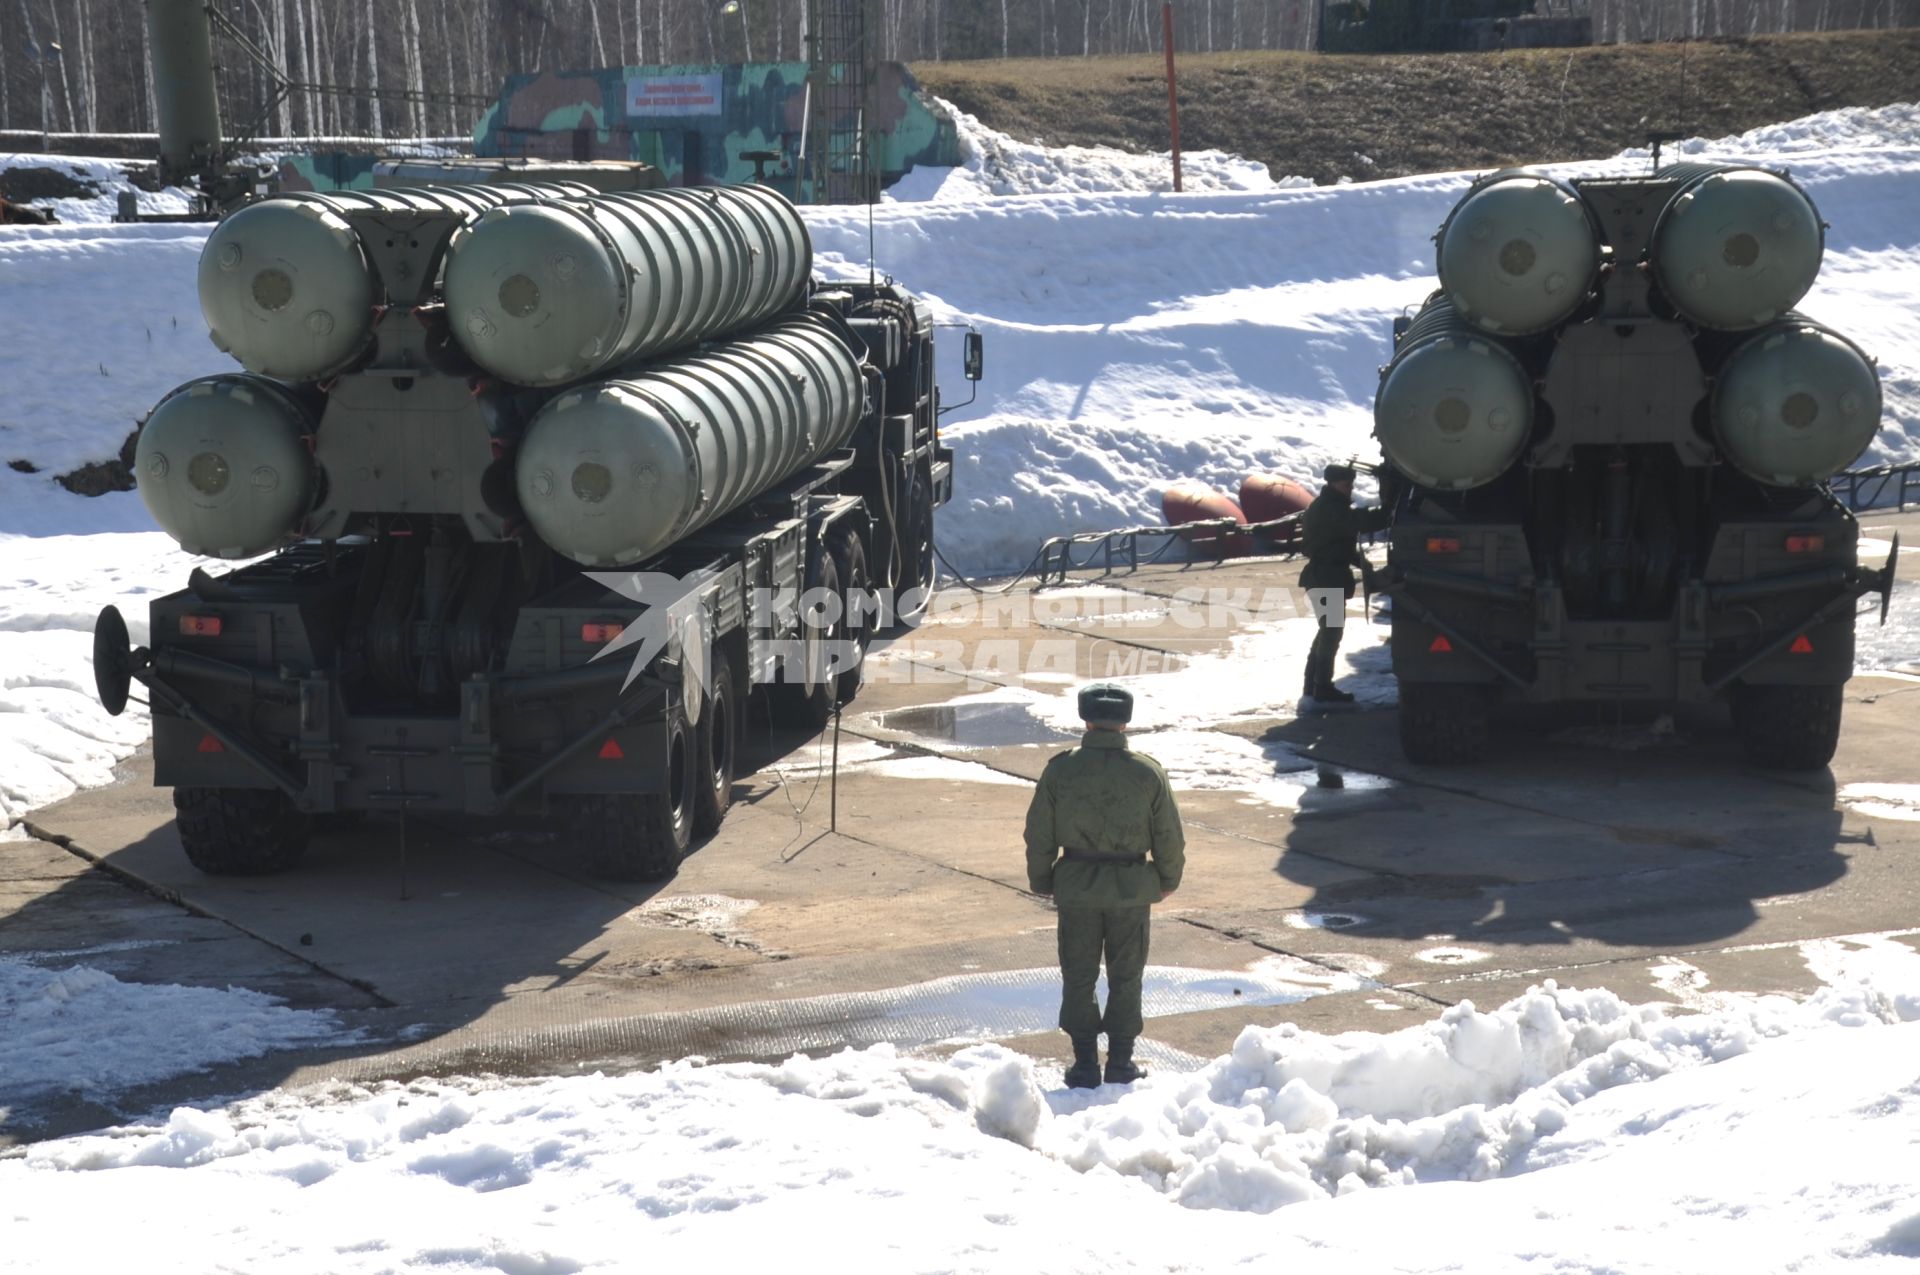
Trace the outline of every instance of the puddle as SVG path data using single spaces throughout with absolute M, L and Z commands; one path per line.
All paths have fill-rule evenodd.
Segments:
M 1461 947 L 1437 947 L 1423 950 L 1415 954 L 1417 960 L 1442 965 L 1467 965 L 1488 959 L 1488 953 L 1473 949 Z
M 983 748 L 1078 741 L 1080 733 L 1052 727 L 1035 716 L 1029 704 L 1016 702 L 992 702 L 988 703 L 928 706 L 881 713 L 874 718 L 877 727 L 968 748 Z
M 1289 927 L 1299 929 L 1314 929 L 1341 930 L 1364 924 L 1367 919 L 1354 913 L 1303 911 L 1289 914 L 1283 919 Z

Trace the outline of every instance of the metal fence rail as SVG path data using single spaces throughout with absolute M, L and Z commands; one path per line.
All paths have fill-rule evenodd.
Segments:
M 1909 502 L 1920 503 L 1920 463 L 1907 463 L 1846 472 L 1836 475 L 1831 481 L 1832 491 L 1854 512 L 1891 506 L 1904 513 Z
M 1216 557 L 1227 558 L 1231 541 L 1238 537 L 1253 537 L 1270 544 L 1273 549 L 1292 554 L 1302 514 L 1296 513 L 1268 521 L 1250 524 L 1226 517 L 1167 526 L 1137 527 L 1053 537 L 1041 546 L 1034 571 L 1038 588 L 1067 583 L 1070 572 L 1099 565 L 1107 573 L 1136 570 L 1140 565 L 1160 560 L 1180 538 L 1202 550 L 1211 548 Z M 1142 557 L 1141 538 L 1163 538 L 1164 542 Z M 1074 549 L 1084 546 L 1092 550 L 1082 559 L 1075 560 Z

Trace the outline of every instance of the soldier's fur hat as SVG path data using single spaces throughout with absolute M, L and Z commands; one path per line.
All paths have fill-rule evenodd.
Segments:
M 1323 480 L 1327 482 L 1352 481 L 1356 476 L 1356 472 L 1353 467 L 1343 464 L 1328 464 L 1323 471 Z
M 1081 719 L 1086 722 L 1129 723 L 1132 714 L 1133 696 L 1124 687 L 1111 683 L 1094 683 L 1083 688 L 1078 694 L 1078 706 Z

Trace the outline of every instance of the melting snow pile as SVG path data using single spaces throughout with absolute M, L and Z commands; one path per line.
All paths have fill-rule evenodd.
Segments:
M 1695 1016 L 1626 1005 L 1609 993 L 1541 987 L 1491 1012 L 1460 1005 L 1437 1021 L 1385 1036 L 1247 1028 L 1230 1054 L 1191 1075 L 1154 1077 L 1130 1090 L 1044 1091 L 1030 1061 L 993 1045 L 968 1049 L 944 1062 L 900 1057 L 890 1046 L 773 1066 L 673 1064 L 651 1074 L 519 1082 L 425 1082 L 302 1096 L 278 1093 L 215 1111 L 176 1110 L 163 1125 L 40 1144 L 0 1166 L 0 1215 L 10 1220 L 10 1270 L 377 1270 L 424 1267 L 570 1272 L 712 1261 L 803 1270 L 1132 1271 L 1309 1261 L 1313 1269 L 1432 1271 L 1829 1269 L 1920 1256 L 1920 1208 L 1908 1188 L 1920 1137 L 1920 1088 L 1911 1062 L 1920 1043 L 1920 955 L 1890 942 L 1828 955 L 1838 981 L 1803 1005 L 1766 998 Z M 115 1217 L 114 1228 L 71 1226 L 83 1212 Z
M 964 164 L 957 169 L 917 168 L 886 191 L 889 202 L 966 202 L 1020 195 L 1172 191 L 1171 153 L 1140 154 L 1107 147 L 1048 146 L 1038 141 L 1025 143 L 985 126 L 976 118 L 943 101 L 939 104 L 955 119 Z M 1264 164 L 1219 151 L 1205 150 L 1182 154 L 1182 187 L 1187 192 L 1265 190 L 1313 185 L 1310 179 L 1294 176 L 1275 181 Z
M 128 984 L 100 970 L 82 966 L 54 969 L 13 957 L 0 957 L 0 1017 L 7 1025 L 0 1037 L 0 1121 L 7 1117 L 10 1105 L 66 1094 L 109 1103 L 118 1091 L 234 1060 L 303 1044 L 346 1042 L 332 1013 L 285 1008 L 276 997 L 249 990 Z

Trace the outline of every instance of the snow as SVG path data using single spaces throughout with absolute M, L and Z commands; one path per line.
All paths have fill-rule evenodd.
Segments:
M 1433 289 L 1432 235 L 1472 174 L 1444 174 L 1334 187 L 1237 180 L 1178 196 L 1129 176 L 1098 190 L 1054 176 L 1020 144 L 963 123 L 966 164 L 942 180 L 915 174 L 932 203 L 899 198 L 873 211 L 872 239 L 879 267 L 929 299 L 941 321 L 976 325 L 987 337 L 987 374 L 975 403 L 948 416 L 943 432 L 956 451 L 956 503 L 941 514 L 941 549 L 960 571 L 1018 571 L 1048 535 L 1161 522 L 1159 495 L 1173 479 L 1192 476 L 1232 492 L 1247 473 L 1272 471 L 1310 482 L 1327 461 L 1378 455 L 1369 433 L 1378 366 L 1390 355 L 1389 319 Z M 1833 111 L 1735 138 L 1684 144 L 1685 153 L 1786 160 L 1831 223 L 1822 277 L 1801 309 L 1839 328 L 1881 361 L 1887 417 L 1862 465 L 1920 458 L 1920 312 L 1912 305 L 1920 264 L 1910 213 L 1920 181 L 1920 107 Z M 824 266 L 864 273 L 870 252 L 867 210 L 806 210 Z M 1630 151 L 1615 160 L 1552 167 L 1572 173 L 1644 171 L 1645 159 Z M 951 403 L 960 387 L 956 355 L 943 355 L 942 384 Z M 1093 157 L 1086 171 L 1105 172 L 1106 157 Z
M 82 964 L 56 969 L 18 954 L 0 957 L 0 1016 L 8 1025 L 0 1037 L 0 1122 L 15 1104 L 36 1102 L 58 1094 L 108 1101 L 119 1091 L 278 1049 L 316 1042 L 340 1044 L 353 1039 L 328 1012 L 287 1009 L 276 998 L 246 989 L 134 985 Z
M 1908 1188 L 1920 1138 L 1920 1093 L 1912 1063 L 1920 1038 L 1920 954 L 1893 941 L 1808 946 L 1807 959 L 1833 980 L 1805 1003 L 1753 997 L 1712 1012 L 1682 1013 L 1546 983 L 1487 1011 L 1465 1004 L 1396 1032 L 1318 1036 L 1291 1026 L 1245 1028 L 1229 1053 L 1195 1070 L 1088 1092 L 1050 1088 L 1030 1060 L 995 1044 L 969 1047 L 944 1060 L 903 1056 L 889 1045 L 772 1065 L 673 1063 L 652 1072 L 521 1081 L 466 1078 L 272 1093 L 209 1110 L 180 1108 L 156 1123 L 40 1143 L 0 1165 L 0 1215 L 9 1225 L 9 1270 L 489 1271 L 572 1272 L 711 1263 L 805 1271 L 1215 1271 L 1299 1263 L 1306 1269 L 1426 1271 L 1899 1269 L 1920 1251 L 1920 1209 Z M 113 1217 L 114 1226 L 73 1227 L 79 1216 Z
M 0 173 L 11 168 L 48 168 L 92 188 L 94 193 L 85 196 L 27 200 L 33 209 L 51 209 L 61 224 L 98 224 L 111 222 L 117 213 L 119 193 L 134 192 L 140 212 L 149 215 L 177 215 L 191 211 L 188 193 L 176 187 L 155 191 L 144 190 L 130 179 L 135 172 L 151 176 L 155 164 L 148 162 L 54 155 L 38 152 L 16 153 L 0 152 Z
M 121 609 L 135 644 L 148 641 L 147 600 L 178 588 L 194 567 L 212 562 L 183 552 L 164 533 L 103 531 L 88 535 L 10 536 L 0 529 L 0 552 L 7 564 L 7 582 L 0 589 L 0 827 L 8 826 L 34 809 L 111 780 L 113 766 L 146 741 L 150 726 L 144 706 L 130 703 L 122 717 L 111 717 L 98 703 L 92 673 L 92 626 L 101 608 L 112 603 Z M 45 495 L 42 505 L 85 525 L 90 515 L 110 514 L 93 525 L 113 525 L 111 514 L 138 500 L 132 493 L 89 500 L 62 493 Z M 5 526 L 6 508 L 0 505 L 0 528 Z
M 1141 154 L 1105 147 L 1051 147 L 1039 142 L 1025 143 L 986 127 L 975 117 L 942 100 L 936 99 L 955 121 L 964 163 L 956 169 L 915 168 L 884 193 L 889 203 L 974 202 L 1010 196 L 1096 192 L 1172 190 L 1171 153 Z M 1182 154 L 1182 187 L 1188 191 L 1255 190 L 1311 186 L 1310 178 L 1288 177 L 1275 182 L 1263 164 L 1219 151 L 1201 150 Z
M 1250 1025 L 1218 1059 L 1155 1055 L 1153 1076 L 1130 1090 L 1062 1091 L 1056 1069 L 980 1039 L 1049 1027 L 1050 971 L 972 973 L 885 991 L 892 1029 L 960 1049 L 938 1058 L 882 1046 L 772 1065 L 681 1061 L 652 1072 L 515 1081 L 477 1077 L 281 1092 L 37 1145 L 0 1162 L 0 1220 L 9 1271 L 572 1271 L 723 1265 L 801 1270 L 1074 1271 L 1304 1269 L 1429 1271 L 1907 1269 L 1920 1248 L 1910 1169 L 1920 1151 L 1920 957 L 1899 935 L 1793 945 L 1821 990 L 1803 1002 L 1718 991 L 1686 960 L 1664 957 L 1654 974 L 1669 1003 L 1631 1006 L 1609 992 L 1542 984 L 1499 1006 L 1461 1005 L 1398 1032 L 1333 1035 Z M 1028 147 L 964 121 L 966 168 L 923 175 L 872 214 L 881 267 L 927 298 L 940 318 L 988 333 L 988 379 L 943 428 L 960 461 L 940 545 L 966 571 L 1019 568 L 1047 535 L 1157 522 L 1159 489 L 1183 475 L 1230 487 L 1255 468 L 1309 478 L 1325 460 L 1371 455 L 1369 404 L 1391 316 L 1431 287 L 1430 234 L 1466 182 L 1462 173 L 1311 189 L 1224 156 L 1188 157 L 1194 192 L 1167 194 L 1158 158 Z M 196 561 L 152 529 L 135 495 L 75 498 L 51 476 L 114 455 L 137 417 L 180 381 L 233 366 L 204 339 L 192 282 L 204 226 L 109 226 L 76 207 L 65 226 L 0 231 L 0 339 L 9 372 L 0 433 L 0 481 L 0 826 L 109 774 L 147 734 L 139 709 L 109 719 L 92 701 L 88 630 L 98 606 L 117 602 L 142 641 L 147 597 L 176 588 Z M 125 1089 L 272 1050 L 351 1041 L 338 1020 L 243 991 L 126 985 L 69 951 L 0 957 L 0 1108 L 68 1095 L 108 1102 Z M 1888 416 L 1869 461 L 1920 456 L 1920 249 L 1910 211 L 1920 191 L 1920 107 L 1831 114 L 1669 152 L 1788 157 L 1832 224 L 1825 272 L 1807 307 L 1881 357 Z M 1290 807 L 1318 777 L 1285 748 L 1216 729 L 1287 716 L 1310 619 L 1261 614 L 1223 645 L 1198 645 L 1169 671 L 1135 676 L 1141 748 L 1161 758 L 1180 785 Z M 1151 1014 L 1378 990 L 1357 956 L 1344 974 L 1280 964 L 1233 971 L 1150 968 Z M 981 761 L 843 740 L 843 768 L 890 778 L 1017 782 Z M 629 922 L 733 935 L 757 903 L 724 895 L 671 895 L 635 908 Z M 808 210 L 824 266 L 865 270 L 866 211 Z M 1068 679 L 954 700 L 1014 710 L 1041 727 L 1072 726 Z M 1888 629 L 1862 629 L 1861 665 L 1896 670 L 1920 657 L 1912 599 L 1897 597 Z M 1344 656 L 1363 701 L 1392 702 L 1379 635 L 1356 606 Z M 1914 819 L 1920 785 L 1862 782 L 1841 789 L 1840 804 L 1871 818 Z M 1115 591 L 1076 591 L 1091 625 L 1154 624 L 1168 609 Z M 1468 971 L 1490 954 L 1434 935 L 1415 960 Z M 104 161 L 73 161 L 110 185 L 125 169 Z M 1350 918 L 1317 912 L 1300 923 L 1338 931 Z M 817 757 L 786 767 L 806 782 Z

